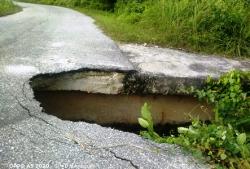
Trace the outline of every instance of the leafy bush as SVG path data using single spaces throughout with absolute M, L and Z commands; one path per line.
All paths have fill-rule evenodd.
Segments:
M 214 123 L 210 124 L 205 124 L 198 120 L 193 120 L 192 124 L 189 128 L 179 127 L 178 130 L 179 135 L 177 137 L 173 137 L 175 136 L 159 139 L 159 142 L 174 143 L 182 146 L 187 149 L 190 149 L 198 154 L 201 152 L 212 160 L 212 162 L 220 164 L 222 166 L 229 168 L 247 169 L 250 168 L 250 145 L 246 138 L 246 133 L 241 133 L 236 130 L 229 123 L 227 126 Z
M 250 124 L 250 72 L 232 71 L 221 77 L 218 81 L 208 78 L 205 88 L 201 90 L 198 90 L 195 92 L 199 99 L 205 99 L 206 101 L 214 106 L 215 118 L 216 122 L 222 121 L 226 123 L 232 123 L 236 128 L 241 128 Z
M 121 22 L 125 22 L 124 21 L 132 24 L 139 22 L 142 18 L 141 18 L 144 11 L 146 7 L 145 4 L 141 3 L 144 1 L 136 0 L 129 0 L 127 1 L 119 1 L 116 3 L 115 10 L 119 17 L 118 18 Z M 123 21 L 121 20 L 125 20 Z
M 15 5 L 14 4 L 12 1 L 13 0 L 0 0 L 0 16 L 2 16 L 14 13 L 19 11 L 20 9 L 21 11 L 20 7 L 19 7 Z
M 71 7 L 82 7 L 95 9 L 106 10 L 111 10 L 111 12 L 114 8 L 114 7 L 116 0 L 21 0 L 19 1 L 28 2 L 36 3 L 49 4 L 62 6 Z
M 139 123 L 142 127 L 147 129 L 147 131 L 141 131 L 140 133 L 143 137 L 154 140 L 160 143 L 166 143 L 177 144 L 182 146 L 188 150 L 192 151 L 196 156 L 200 154 L 207 156 L 206 160 L 209 160 L 212 164 L 216 163 L 220 166 L 229 168 L 246 169 L 250 168 L 250 146 L 249 142 L 246 137 L 246 133 L 241 133 L 234 129 L 230 124 L 226 125 L 218 124 L 214 123 L 210 124 L 206 124 L 202 122 L 197 119 L 193 119 L 192 124 L 188 128 L 182 127 L 178 127 L 178 135 L 176 136 L 161 137 L 156 133 L 154 131 L 153 126 L 153 122 L 151 117 L 151 113 L 149 108 L 146 103 L 142 108 L 142 117 L 138 119 Z
M 163 36 L 157 41 L 153 41 L 153 43 L 168 44 L 172 46 L 185 48 L 199 51 L 203 51 L 211 53 L 215 52 L 233 56 L 243 56 L 250 57 L 250 6 L 246 0 L 166 0 L 131 0 L 127 1 L 119 0 L 115 7 L 120 21 L 122 17 L 126 21 L 131 22 L 128 18 L 137 18 L 138 27 L 148 29 L 152 29 Z
M 141 135 L 146 138 L 154 140 L 161 143 L 171 143 L 180 145 L 196 154 L 202 154 L 206 156 L 209 161 L 223 167 L 234 169 L 250 169 L 250 139 L 249 130 L 250 122 L 249 118 L 250 114 L 250 102 L 249 98 L 250 80 L 250 72 L 246 73 L 235 71 L 231 71 L 217 80 L 207 79 L 206 87 L 202 90 L 196 90 L 195 93 L 200 99 L 206 99 L 208 103 L 213 104 L 215 113 L 215 119 L 210 124 L 206 124 L 198 119 L 192 119 L 192 124 L 188 128 L 184 127 L 179 127 L 177 136 L 160 137 L 157 133 L 154 132 L 153 123 L 149 106 L 146 104 L 142 107 L 141 112 L 142 117 L 138 119 L 139 123 L 142 127 L 148 129 L 145 131 L 141 131 Z
M 142 43 L 147 43 L 170 47 L 183 48 L 192 51 L 221 54 L 226 56 L 237 57 L 250 57 L 250 6 L 249 0 L 19 0 L 22 1 L 40 3 L 59 5 L 71 7 L 80 7 L 110 11 L 109 14 L 99 13 L 94 10 L 90 13 L 106 31 L 116 39 L 120 41 Z

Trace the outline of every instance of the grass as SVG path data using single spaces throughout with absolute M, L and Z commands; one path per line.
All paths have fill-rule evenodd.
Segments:
M 15 13 L 20 11 L 22 9 L 16 5 L 10 0 L 0 0 L 0 16 L 3 16 Z
M 98 26 L 103 29 L 105 33 L 112 37 L 116 41 L 132 43 L 146 43 L 165 47 L 180 48 L 194 52 L 212 54 L 216 54 L 228 57 L 241 57 L 250 58 L 250 4 L 249 0 L 161 0 L 118 0 L 112 5 L 116 1 L 107 0 L 25 0 L 21 1 L 58 5 L 73 8 L 94 18 Z
M 157 35 L 153 29 L 139 29 L 137 25 L 135 24 L 129 24 L 125 22 L 121 22 L 117 17 L 117 16 L 111 13 L 104 11 L 97 10 L 85 8 L 73 8 L 76 10 L 94 18 L 97 25 L 107 34 L 113 38 L 111 39 L 117 40 L 115 41 L 125 42 L 132 43 L 130 42 L 137 43 L 142 43 L 159 44 L 162 46 L 167 46 L 163 41 L 162 43 L 162 38 L 158 33 Z
M 244 0 L 237 1 L 233 0 L 182 0 L 178 1 L 170 0 L 145 0 L 139 4 L 139 1 L 129 1 L 126 3 L 118 1 L 114 13 L 106 12 L 100 12 L 96 10 L 88 9 L 80 9 L 80 11 L 96 19 L 96 23 L 109 35 L 114 39 L 123 42 L 128 42 L 145 43 L 157 45 L 165 47 L 181 48 L 189 51 L 202 53 L 217 54 L 229 57 L 250 57 L 250 5 Z

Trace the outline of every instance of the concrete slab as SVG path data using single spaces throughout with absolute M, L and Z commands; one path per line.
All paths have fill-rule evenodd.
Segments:
M 130 84 L 125 84 L 126 92 L 133 93 L 143 93 L 166 94 L 184 94 L 183 89 L 192 86 L 198 88 L 202 87 L 206 78 L 210 76 L 215 79 L 221 76 L 221 75 L 234 69 L 237 70 L 250 71 L 250 60 L 247 59 L 243 60 L 234 60 L 216 56 L 212 56 L 197 54 L 188 53 L 183 51 L 171 49 L 157 47 L 151 46 L 152 47 L 147 47 L 143 45 L 131 44 L 120 44 L 119 46 L 123 52 L 129 59 L 135 67 L 138 72 L 128 77 L 127 77 L 126 81 Z M 138 87 L 138 82 L 141 84 Z
M 39 69 L 40 73 L 59 72 L 77 70 L 82 68 L 87 69 L 96 69 L 100 70 L 105 69 L 113 70 L 117 69 L 127 71 L 133 69 L 133 67 L 130 63 L 127 58 L 122 55 L 118 47 L 111 39 L 106 36 L 93 24 L 94 20 L 70 9 L 58 7 L 54 7 L 21 3 L 19 4 L 23 7 L 23 11 L 0 19 L 0 33 L 1 31 L 0 41 L 1 59 L 6 59 L 7 57 L 10 63 L 6 62 L 5 66 L 12 66 L 21 68 L 33 66 Z M 30 59 L 34 60 L 33 64 L 28 64 Z

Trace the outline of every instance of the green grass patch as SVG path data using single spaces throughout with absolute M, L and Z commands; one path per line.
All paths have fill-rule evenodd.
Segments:
M 250 58 L 250 0 L 126 0 L 74 0 L 22 0 L 28 2 L 50 4 L 64 6 L 74 8 L 94 18 L 99 26 L 103 29 L 105 33 L 109 35 L 115 40 L 123 42 L 146 43 L 166 47 L 181 48 L 190 51 L 211 54 L 217 54 L 229 57 L 241 57 Z
M 0 0 L 0 16 L 3 16 L 15 13 L 20 11 L 22 9 L 16 5 L 10 0 Z
M 122 22 L 117 16 L 110 12 L 97 10 L 85 8 L 74 8 L 78 11 L 90 16 L 95 19 L 97 25 L 107 34 L 117 41 L 124 42 L 145 43 L 156 44 L 160 44 L 163 46 L 167 46 L 160 34 L 155 33 L 154 29 L 139 28 L 137 24 L 129 24 L 125 22 Z
M 147 0 L 141 1 L 125 1 L 127 2 L 118 1 L 114 13 L 108 12 L 97 12 L 96 10 L 86 9 L 79 10 L 85 13 L 96 19 L 96 23 L 108 34 L 114 39 L 123 42 L 128 42 L 145 43 L 168 47 L 180 48 L 195 52 L 213 54 L 217 54 L 230 57 L 250 57 L 250 6 L 247 1 L 243 0 L 236 1 L 232 0 L 182 0 L 178 1 L 174 0 L 159 0 L 151 1 Z

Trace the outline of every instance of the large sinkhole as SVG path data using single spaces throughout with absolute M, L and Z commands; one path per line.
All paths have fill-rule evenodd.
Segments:
M 140 115 L 141 106 L 146 102 L 151 106 L 152 115 L 156 126 L 156 131 L 163 133 L 163 132 L 168 131 L 176 126 L 189 122 L 189 116 L 198 117 L 203 120 L 211 120 L 211 109 L 205 104 L 198 101 L 194 97 L 181 95 L 142 94 L 138 93 L 126 94 L 124 86 L 125 75 L 123 73 L 111 72 L 101 72 L 89 71 L 87 72 L 81 72 L 67 73 L 56 75 L 45 75 L 36 77 L 32 79 L 31 84 L 34 91 L 35 99 L 38 100 L 46 113 L 56 116 L 64 120 L 81 121 L 89 122 L 111 127 L 126 131 L 134 132 L 138 132 L 140 128 L 137 120 Z

